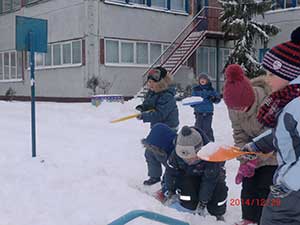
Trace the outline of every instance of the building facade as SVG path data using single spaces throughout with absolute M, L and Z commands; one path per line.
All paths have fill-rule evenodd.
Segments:
M 141 1 L 55 0 L 44 1 L 20 0 L 0 0 L 1 5 L 0 24 L 0 95 L 4 95 L 9 88 L 15 89 L 17 96 L 30 96 L 30 84 L 27 53 L 15 51 L 15 15 L 48 19 L 48 52 L 44 54 L 36 54 L 36 95 L 46 97 L 87 97 L 91 95 L 91 90 L 86 87 L 87 80 L 94 76 L 99 78 L 110 87 L 97 90 L 99 94 L 104 92 L 109 93 L 128 95 L 134 95 L 142 85 L 142 74 L 160 54 L 185 25 L 189 21 L 191 16 L 188 12 L 189 3 L 185 0 L 173 1 L 163 1 L 153 0 L 145 2 Z

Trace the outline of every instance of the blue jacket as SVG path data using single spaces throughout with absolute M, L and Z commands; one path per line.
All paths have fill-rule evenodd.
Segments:
M 220 163 L 203 161 L 201 160 L 197 163 L 193 165 L 188 164 L 181 158 L 176 154 L 176 151 L 172 151 L 170 156 L 167 162 L 167 165 L 165 173 L 165 181 L 166 189 L 174 193 L 177 188 L 178 182 L 180 182 L 180 178 L 183 176 L 197 176 L 201 181 L 199 192 L 199 201 L 209 201 L 212 196 L 217 183 L 220 181 L 225 182 L 225 171 L 223 167 L 223 162 Z M 208 143 L 207 137 L 203 134 L 204 146 Z
M 156 123 L 152 128 L 150 132 L 146 138 L 142 140 L 143 143 L 152 146 L 154 146 L 156 151 L 165 152 L 168 157 L 174 149 L 175 147 L 175 140 L 177 136 L 176 132 L 163 123 Z
M 153 112 L 142 112 L 142 118 L 143 122 L 150 122 L 152 128 L 157 122 L 163 123 L 167 125 L 171 128 L 176 128 L 179 124 L 179 119 L 178 110 L 176 102 L 175 95 L 176 91 L 174 87 L 171 87 L 166 90 L 156 93 L 150 90 L 148 92 L 142 105 L 141 104 L 143 111 L 149 110 L 152 109 L 156 110 Z
M 282 185 L 289 189 L 289 190 L 298 191 L 300 190 L 300 181 L 299 177 L 300 171 L 300 115 L 299 111 L 300 107 L 300 96 L 291 101 L 286 105 L 278 116 L 277 124 L 275 128 L 268 130 L 259 136 L 253 139 L 254 142 L 260 151 L 267 153 L 273 151 L 274 149 L 277 150 L 277 155 L 278 167 L 274 175 L 272 183 Z M 294 80 L 289 84 L 300 84 L 300 76 Z
M 214 103 L 219 103 L 221 99 L 221 97 L 219 93 L 214 90 L 210 81 L 205 85 L 198 85 L 193 87 L 192 92 L 192 96 L 199 96 L 203 98 L 203 100 L 201 103 L 191 106 L 193 107 L 195 112 L 213 112 L 214 109 L 213 104 Z

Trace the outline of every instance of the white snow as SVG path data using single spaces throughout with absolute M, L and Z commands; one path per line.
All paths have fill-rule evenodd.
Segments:
M 241 213 L 240 206 L 230 206 L 230 199 L 237 199 L 240 195 L 240 186 L 234 185 L 234 178 L 238 165 L 236 161 L 232 160 L 226 163 L 227 173 L 227 183 L 229 187 L 228 210 L 225 216 L 226 222 L 216 222 L 215 218 L 211 216 L 201 217 L 179 212 L 162 205 L 155 199 L 138 190 L 147 175 L 143 148 L 140 141 L 149 131 L 149 125 L 135 119 L 113 124 L 108 122 L 114 119 L 135 113 L 134 107 L 141 102 L 138 98 L 122 104 L 104 102 L 97 108 L 88 103 L 44 103 L 40 102 L 36 103 L 37 123 L 37 158 L 31 158 L 30 102 L 0 102 L 0 123 L 2 128 L 0 132 L 1 141 L 0 172 L 0 225 L 105 225 L 129 211 L 139 209 L 149 210 L 189 222 L 191 225 L 212 224 L 231 224 L 240 219 Z M 232 131 L 224 102 L 216 105 L 213 124 L 216 142 L 221 145 L 229 145 L 233 143 L 231 135 Z M 180 126 L 187 125 L 193 125 L 194 119 L 192 108 L 178 104 L 180 115 Z M 159 223 L 140 218 L 127 224 L 159 224 Z

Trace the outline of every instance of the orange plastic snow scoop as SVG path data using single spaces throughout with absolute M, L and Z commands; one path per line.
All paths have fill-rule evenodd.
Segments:
M 130 119 L 138 117 L 138 116 L 142 114 L 140 113 L 135 113 L 137 114 L 128 115 L 130 116 L 121 117 L 121 118 L 110 121 L 110 123 L 115 123 Z M 147 112 L 151 112 L 156 110 L 150 109 L 152 110 L 144 111 Z
M 219 149 L 210 155 L 205 154 L 201 154 L 201 151 L 198 152 L 198 157 L 203 160 L 213 162 L 222 162 L 224 161 L 233 159 L 243 155 L 250 154 L 257 154 L 259 153 L 250 152 L 246 152 L 240 151 L 240 148 L 234 146 L 230 146 L 226 147 L 222 146 L 223 147 L 219 147 Z

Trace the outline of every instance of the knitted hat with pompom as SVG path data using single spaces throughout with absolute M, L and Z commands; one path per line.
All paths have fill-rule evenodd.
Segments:
M 255 99 L 255 95 L 249 79 L 245 76 L 244 72 L 240 65 L 236 64 L 231 64 L 233 65 L 230 65 L 226 68 L 225 73 L 226 81 L 225 81 L 223 94 L 224 100 L 228 108 L 234 110 L 242 110 L 249 107 L 254 103 Z

